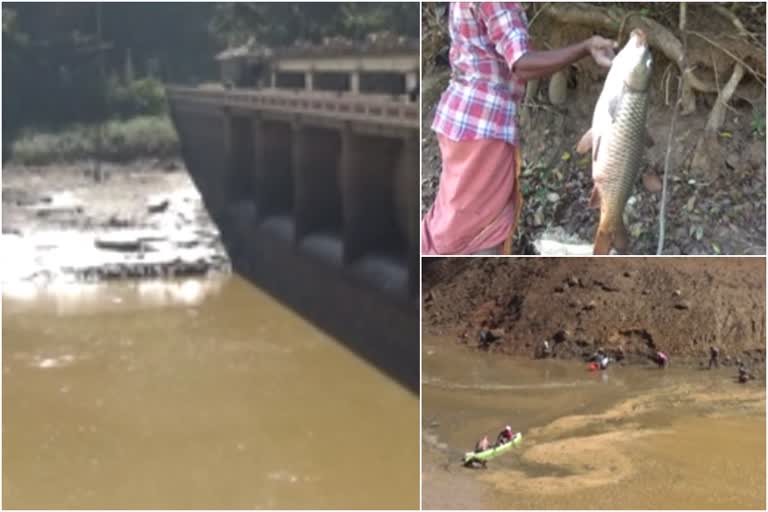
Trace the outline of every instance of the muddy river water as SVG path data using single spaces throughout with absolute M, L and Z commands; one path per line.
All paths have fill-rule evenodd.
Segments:
M 765 382 L 753 382 L 745 386 L 734 383 L 734 368 L 707 371 L 671 368 L 665 371 L 649 368 L 615 366 L 602 373 L 591 373 L 579 362 L 521 360 L 468 351 L 446 339 L 425 336 L 423 343 L 423 476 L 423 508 L 558 509 L 647 509 L 766 509 Z M 458 461 L 486 433 L 492 441 L 506 423 L 524 434 L 522 446 L 488 463 L 488 469 L 464 469 Z
M 59 287 L 40 294 L 25 286 L 6 287 L 3 300 L 3 506 L 10 508 L 417 508 L 419 499 L 418 398 L 276 301 L 236 276 L 217 280 L 191 280 L 168 283 L 149 282 Z

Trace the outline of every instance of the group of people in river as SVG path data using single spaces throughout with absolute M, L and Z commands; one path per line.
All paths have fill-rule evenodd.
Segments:
M 737 357 L 735 362 L 736 364 L 738 374 L 737 379 L 738 382 L 743 384 L 755 378 L 754 374 L 748 370 L 747 366 L 741 358 Z M 706 369 L 719 368 L 720 366 L 720 349 L 713 345 L 710 348 L 710 358 Z
M 591 371 L 606 370 L 610 363 L 623 360 L 625 356 L 624 349 L 620 346 L 613 351 L 613 357 L 609 356 L 608 352 L 602 348 L 598 348 L 587 360 L 588 364 L 587 368 Z M 668 353 L 659 349 L 655 349 L 648 355 L 649 359 L 661 369 L 665 369 L 669 367 L 670 363 L 670 357 Z M 747 366 L 741 358 L 736 358 L 736 366 L 738 373 L 737 381 L 740 383 L 745 383 L 755 378 L 754 374 L 748 370 Z M 538 359 L 543 359 L 555 357 L 555 353 L 554 348 L 550 340 L 546 339 L 537 347 L 535 357 Z M 720 368 L 721 364 L 720 359 L 720 348 L 712 344 L 710 348 L 710 357 L 707 365 L 707 369 Z
M 592 371 L 606 370 L 612 361 L 620 361 L 624 359 L 625 355 L 623 348 L 619 347 L 613 351 L 613 357 L 609 356 L 608 352 L 602 348 L 597 349 L 588 360 L 588 369 Z M 516 435 L 508 424 L 497 436 L 495 442 L 491 443 L 487 435 L 477 442 L 473 453 L 478 454 L 503 445 L 512 442 Z M 750 380 L 755 379 L 755 375 L 749 370 L 741 358 L 736 358 L 735 362 L 738 373 L 737 382 L 746 383 Z M 669 356 L 664 350 L 654 349 L 649 358 L 661 369 L 669 368 L 670 360 Z M 544 340 L 537 348 L 535 357 L 540 359 L 555 357 L 553 347 L 549 340 Z M 720 368 L 720 349 L 712 344 L 710 348 L 710 358 L 706 369 Z M 481 344 L 487 345 L 499 339 L 491 331 L 483 330 L 480 334 Z M 474 467 L 476 463 L 486 468 L 486 460 L 471 457 L 472 451 L 465 460 L 465 466 Z

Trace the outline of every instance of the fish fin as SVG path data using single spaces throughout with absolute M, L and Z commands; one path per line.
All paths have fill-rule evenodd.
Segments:
M 598 136 L 594 144 L 593 149 L 593 162 L 597 162 L 599 152 L 600 144 L 602 137 Z
M 629 235 L 623 220 L 621 218 L 615 229 L 613 239 L 613 244 L 615 249 L 620 253 L 626 253 L 629 243 Z
M 599 189 L 595 186 L 592 190 L 589 202 L 589 208 L 599 208 L 600 206 L 600 196 Z
M 577 144 L 576 149 L 577 153 L 583 154 L 588 152 L 592 148 L 593 142 L 592 134 L 592 130 L 590 127 L 583 135 Z
M 593 255 L 609 255 L 611 250 L 614 249 L 621 254 L 625 253 L 629 243 L 629 236 L 622 218 L 611 229 L 599 224 L 594 242 Z
M 594 242 L 593 255 L 608 255 L 612 246 L 613 240 L 612 233 L 601 226 L 599 226 L 595 238 Z

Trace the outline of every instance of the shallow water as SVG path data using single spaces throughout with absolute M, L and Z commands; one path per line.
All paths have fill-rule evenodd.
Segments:
M 3 291 L 3 506 L 12 508 L 415 508 L 419 505 L 418 398 L 278 302 L 237 277 L 219 280 L 190 280 L 171 283 L 150 282 L 58 287 L 40 295 L 32 286 L 20 285 Z
M 702 508 L 765 508 L 765 383 L 735 384 L 733 368 L 711 371 L 611 366 L 607 372 L 590 373 L 578 362 L 521 360 L 468 351 L 445 340 L 425 337 L 423 347 L 423 508 L 553 509 Z M 524 434 L 522 447 L 489 463 L 487 471 L 464 469 L 458 461 L 484 433 L 493 438 L 507 423 Z

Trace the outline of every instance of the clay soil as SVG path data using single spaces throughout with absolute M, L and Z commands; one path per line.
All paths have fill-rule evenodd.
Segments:
M 454 258 L 450 259 L 425 259 L 423 274 L 423 328 L 425 333 L 440 335 L 466 345 L 473 350 L 487 350 L 500 354 L 535 357 L 543 341 L 550 340 L 556 359 L 585 359 L 602 347 L 625 364 L 651 364 L 649 357 L 656 349 L 669 352 L 673 364 L 700 366 L 707 360 L 711 344 L 719 347 L 725 364 L 733 364 L 737 356 L 749 360 L 762 373 L 765 367 L 765 260 L 757 258 L 622 258 L 618 259 L 574 258 Z M 485 346 L 478 335 L 482 329 L 492 330 L 499 338 Z

